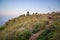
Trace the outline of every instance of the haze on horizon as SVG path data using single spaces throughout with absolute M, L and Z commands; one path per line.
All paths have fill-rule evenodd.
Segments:
M 35 12 L 42 13 L 55 11 L 60 12 L 60 0 L 0 0 L 0 17 L 1 21 L 0 19 L 0 24 L 4 22 L 6 21 L 4 20 L 7 20 L 13 17 L 14 17 L 18 16 L 22 14 L 26 14 L 27 10 L 28 11 L 31 13 Z

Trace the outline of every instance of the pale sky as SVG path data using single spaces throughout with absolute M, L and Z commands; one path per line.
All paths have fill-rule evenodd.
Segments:
M 60 12 L 60 0 L 0 0 L 0 25 L 4 24 L 5 22 L 14 17 L 24 14 L 26 14 L 27 11 L 31 12 L 29 13 L 32 14 L 33 12 L 36 13 L 34 12 L 43 13 L 49 12 L 56 11 Z
M 1 3 L 0 9 L 1 13 L 0 11 L 0 15 L 7 16 L 17 16 L 21 14 L 24 14 L 28 11 L 30 11 L 30 13 L 35 12 L 40 12 L 38 13 L 43 12 L 47 12 L 56 11 L 60 11 L 60 0 L 0 0 L 0 5 Z

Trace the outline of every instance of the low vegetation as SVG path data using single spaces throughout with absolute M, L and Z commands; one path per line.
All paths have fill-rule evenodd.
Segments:
M 37 39 L 38 40 L 60 40 L 60 19 L 57 19 L 55 22 L 50 25 L 48 29 L 47 29 L 40 35 L 39 36 Z
M 3 30 L 5 27 L 4 26 L 0 26 L 0 30 Z
M 27 29 L 26 29 L 20 33 L 19 32 L 16 38 L 16 40 L 29 40 L 30 36 L 31 36 L 31 32 Z
M 31 37 L 31 35 L 35 34 L 36 33 L 42 30 L 44 30 L 44 32 L 38 36 L 37 40 L 60 40 L 60 13 L 59 12 L 53 12 L 48 14 L 38 14 L 38 13 L 30 15 L 28 11 L 26 17 L 25 14 L 18 17 L 12 19 L 13 19 L 9 20 L 3 26 L 0 26 L 0 40 L 29 40 L 30 37 Z M 47 29 L 45 29 L 46 25 L 48 25 L 50 21 L 51 22 L 51 20 L 49 19 L 49 16 L 51 16 L 53 21 L 48 27 Z M 45 29 L 45 30 L 44 29 Z

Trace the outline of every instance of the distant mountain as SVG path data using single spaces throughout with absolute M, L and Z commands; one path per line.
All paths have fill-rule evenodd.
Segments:
M 31 16 L 28 11 L 26 15 L 25 14 L 18 16 L 20 17 L 13 18 L 9 20 L 6 22 L 5 23 L 1 28 L 0 26 L 0 40 L 60 40 L 60 12 L 54 12 L 46 14 L 43 14 L 33 13 Z

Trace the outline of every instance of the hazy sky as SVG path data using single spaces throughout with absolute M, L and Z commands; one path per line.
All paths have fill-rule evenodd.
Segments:
M 60 11 L 60 0 L 0 0 L 0 25 L 2 25 L 3 24 L 11 18 L 18 16 L 22 14 L 25 14 L 28 10 L 32 15 L 32 12 L 37 12 L 41 13 L 42 11 L 42 13 L 47 12 L 56 11 Z
M 34 12 L 47 12 L 56 11 L 60 11 L 60 0 L 0 0 L 0 12 L 1 10 L 0 15 L 6 16 L 10 16 L 11 14 L 11 16 L 15 16 L 26 13 L 27 11 Z

